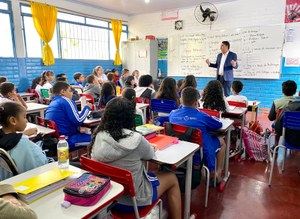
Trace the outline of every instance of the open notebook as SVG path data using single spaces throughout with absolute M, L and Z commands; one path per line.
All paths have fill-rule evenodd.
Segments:
M 68 183 L 74 179 L 70 176 L 76 173 L 68 170 L 62 170 L 58 168 L 55 168 L 38 175 L 37 175 L 13 185 L 19 195 L 21 200 L 22 200 L 28 204 L 44 196 L 45 195 L 50 193 L 61 187 L 65 186 Z
M 171 145 L 174 144 L 178 143 L 178 139 L 179 138 L 170 136 L 164 135 L 157 135 L 156 137 L 149 139 L 148 138 L 148 142 L 155 146 L 157 150 L 162 150 Z

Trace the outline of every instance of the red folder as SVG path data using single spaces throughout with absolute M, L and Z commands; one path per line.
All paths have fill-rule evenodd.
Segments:
M 171 145 L 174 144 L 178 143 L 178 139 L 179 138 L 165 135 L 157 135 L 156 137 L 149 139 L 148 140 L 149 143 L 153 144 L 156 148 L 158 150 L 162 150 Z

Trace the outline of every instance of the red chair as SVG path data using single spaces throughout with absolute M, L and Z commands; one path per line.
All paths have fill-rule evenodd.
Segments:
M 202 140 L 202 134 L 201 130 L 195 128 L 192 136 L 190 142 L 194 143 L 199 144 L 201 154 L 201 158 L 203 161 L 203 154 L 202 145 L 203 147 Z M 205 207 L 207 207 L 208 201 L 208 196 L 210 180 L 210 172 L 208 168 L 204 165 L 203 166 L 203 167 L 206 172 L 206 183 L 205 202 Z M 185 126 L 177 124 L 172 124 L 172 130 L 177 134 L 183 134 L 186 132 L 187 126 Z M 166 123 L 164 123 L 164 132 L 165 136 L 167 134 L 166 129 Z M 216 178 L 215 181 L 216 183 Z M 216 112 L 218 112 L 217 110 Z M 199 171 L 201 171 L 200 169 Z
M 84 93 L 80 94 L 81 97 L 84 96 L 86 97 L 87 101 L 91 103 L 92 105 L 92 110 L 95 110 L 95 102 L 93 96 L 90 94 L 82 94 Z
M 200 111 L 206 113 L 208 115 L 213 116 L 217 118 L 220 118 L 220 112 L 215 110 L 206 109 L 202 108 L 198 108 Z
M 230 106 L 234 106 L 239 107 L 247 108 L 247 107 L 246 103 L 242 102 L 232 101 L 228 101 L 228 103 Z
M 37 119 L 38 124 L 42 126 L 50 128 L 55 130 L 54 136 L 57 138 L 61 137 L 60 136 L 58 129 L 55 122 L 50 120 L 47 120 L 41 117 L 36 117 Z
M 110 177 L 114 181 L 123 185 L 126 194 L 130 195 L 133 201 L 134 213 L 123 213 L 112 210 L 113 218 L 120 218 L 120 219 L 124 218 L 128 219 L 135 218 L 140 218 L 145 217 L 158 203 L 160 210 L 160 219 L 161 217 L 162 207 L 162 203 L 161 199 L 157 199 L 153 204 L 146 207 L 138 211 L 137 203 L 135 195 L 135 191 L 134 184 L 131 172 L 127 170 L 116 167 L 97 161 L 90 159 L 83 155 L 80 158 L 80 162 L 84 170 L 94 173 L 98 174 L 102 174 Z

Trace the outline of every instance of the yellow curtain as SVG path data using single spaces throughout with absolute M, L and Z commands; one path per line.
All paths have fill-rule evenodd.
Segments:
M 49 47 L 49 42 L 52 40 L 56 24 L 57 16 L 57 11 L 56 7 L 36 2 L 30 2 L 32 16 L 35 28 L 38 33 L 44 44 L 42 51 L 42 57 L 44 65 L 48 66 L 49 65 L 53 65 L 55 62 L 52 50 L 50 46 Z
M 116 48 L 116 52 L 115 56 L 114 65 L 118 65 L 117 66 L 122 64 L 122 61 L 120 57 L 119 49 L 120 41 L 122 30 L 122 21 L 117 20 L 113 19 L 111 21 L 112 26 L 112 30 L 114 35 L 115 44 Z

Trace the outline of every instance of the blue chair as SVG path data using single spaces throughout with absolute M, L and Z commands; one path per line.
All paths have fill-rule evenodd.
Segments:
M 282 167 L 282 171 L 284 171 L 285 162 L 286 150 L 286 149 L 295 150 L 300 150 L 300 141 L 297 140 L 298 135 L 299 137 L 300 131 L 300 112 L 284 112 L 283 121 L 283 129 L 282 131 L 283 145 L 277 145 L 274 150 L 273 155 L 271 162 L 271 168 L 269 178 L 269 186 L 271 186 L 272 177 L 273 173 L 276 155 L 276 153 L 280 147 L 284 149 L 283 163 Z
M 163 99 L 151 99 L 150 101 L 150 105 L 151 117 L 153 121 L 153 124 L 161 126 L 163 126 L 164 122 L 169 122 L 169 116 L 168 114 L 173 110 L 177 108 L 177 104 L 176 101 Z M 154 112 L 158 112 L 158 116 L 154 116 Z

